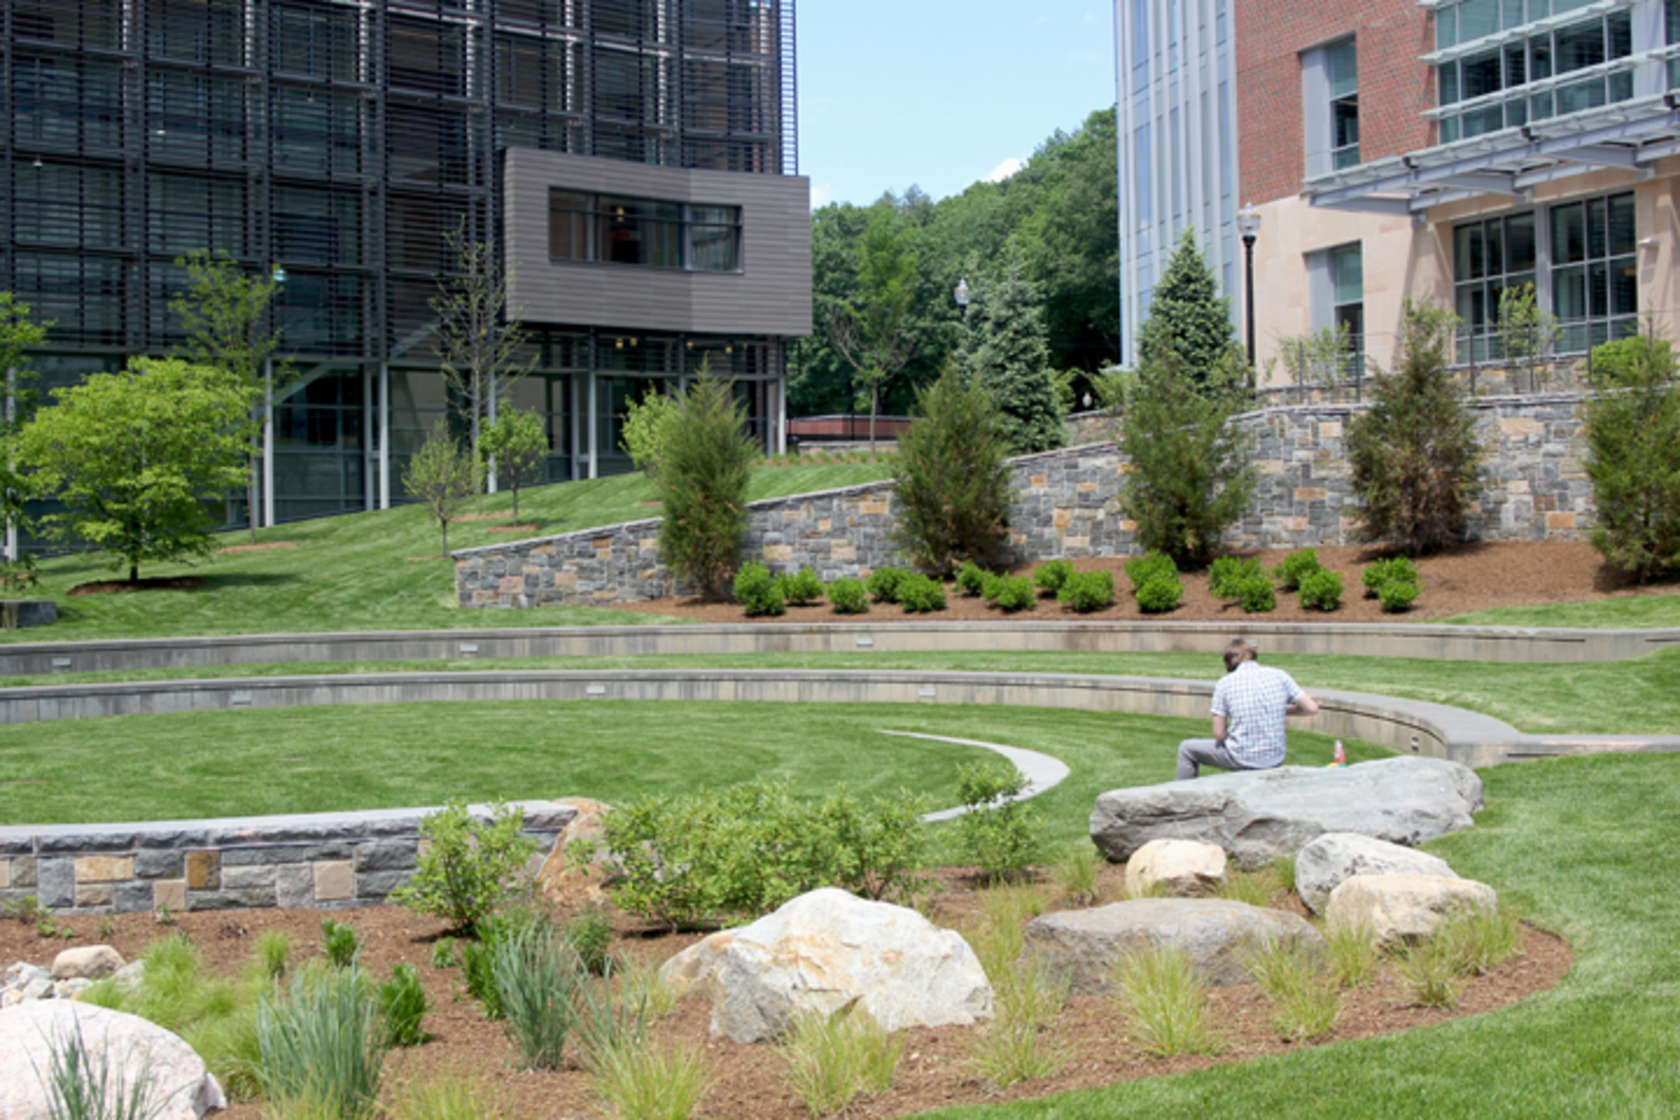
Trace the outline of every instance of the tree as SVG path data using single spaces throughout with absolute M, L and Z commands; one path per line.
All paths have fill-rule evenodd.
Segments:
M 542 416 L 534 410 L 524 410 L 510 407 L 501 411 L 497 418 L 483 433 L 483 462 L 493 458 L 505 471 L 512 490 L 512 518 L 518 524 L 518 495 L 521 482 L 539 467 L 549 448 L 548 437 Z
M 1503 355 L 1508 362 L 1520 362 L 1528 366 L 1530 391 L 1536 389 L 1539 363 L 1552 354 L 1561 330 L 1557 317 L 1541 308 L 1534 284 L 1530 282 L 1502 289 L 1499 297 L 1497 326 Z
M 746 497 L 750 471 L 758 451 L 746 431 L 744 406 L 733 395 L 731 382 L 711 376 L 705 369 L 676 400 L 676 412 L 665 428 L 666 439 L 656 483 L 664 510 L 659 545 L 662 562 L 680 577 L 696 583 L 702 599 L 722 599 L 738 566 L 747 528 Z
M 667 423 L 677 411 L 672 399 L 656 386 L 639 400 L 632 400 L 628 403 L 626 417 L 622 427 L 621 445 L 631 457 L 633 463 L 650 480 L 656 479 L 666 439 Z
M 1377 373 L 1372 389 L 1372 407 L 1349 423 L 1347 438 L 1353 490 L 1358 502 L 1361 538 L 1368 540 L 1391 540 L 1413 553 L 1429 553 L 1445 545 L 1463 530 L 1469 505 L 1479 487 L 1479 465 L 1483 454 L 1463 392 L 1448 368 L 1456 317 L 1446 310 L 1407 302 L 1404 308 L 1395 368 Z
M 425 441 L 403 469 L 402 482 L 405 491 L 426 507 L 441 527 L 441 557 L 448 559 L 447 526 L 462 505 L 479 490 L 479 478 L 472 455 L 449 433 L 447 421 L 440 418 L 434 424 Z
M 1018 259 L 1013 259 L 1002 279 L 977 284 L 965 320 L 964 343 L 958 354 L 959 366 L 990 396 L 998 414 L 998 431 L 1011 453 L 1020 454 L 1049 450 L 1064 445 L 1066 434 L 1055 383 L 1048 368 L 1041 303 L 1035 286 L 1021 277 Z
M 1178 370 L 1198 386 L 1224 393 L 1236 388 L 1228 382 L 1246 380 L 1243 353 L 1234 333 L 1227 299 L 1217 295 L 1217 286 L 1191 231 L 1186 228 L 1153 290 L 1148 316 L 1138 335 L 1139 366 Z
M 1591 364 L 1593 393 L 1585 408 L 1587 455 L 1585 470 L 1592 484 L 1599 522 L 1591 534 L 1593 543 L 1610 563 L 1644 581 L 1680 570 L 1680 382 L 1675 381 L 1675 357 L 1667 340 L 1641 336 L 1606 343 L 1594 349 Z
M 248 522 L 251 542 L 255 543 L 259 513 L 260 431 L 274 404 L 274 393 L 293 375 L 288 365 L 271 369 L 270 360 L 280 344 L 280 332 L 268 326 L 268 314 L 279 284 L 270 277 L 246 274 L 232 255 L 200 249 L 174 262 L 188 271 L 188 287 L 168 302 L 186 334 L 186 340 L 178 349 L 178 355 L 190 363 L 219 369 L 252 392 L 252 412 L 247 429 L 246 481 Z
M 114 566 L 127 565 L 129 581 L 136 581 L 140 561 L 189 559 L 210 553 L 212 520 L 207 504 L 221 498 L 244 477 L 245 441 L 255 390 L 219 370 L 174 360 L 133 359 L 125 372 L 89 375 L 81 384 L 54 391 L 54 404 L 40 410 L 20 433 L 18 457 L 44 492 L 55 493 L 68 509 L 43 521 L 59 539 L 84 541 L 111 554 Z
M 994 404 L 986 392 L 960 375 L 953 364 L 931 385 L 918 393 L 917 417 L 900 440 L 896 486 L 898 511 L 894 540 L 915 564 L 940 576 L 948 575 L 962 559 L 988 567 L 999 556 L 1007 539 L 1009 474 Z
M 499 396 L 530 370 L 533 359 L 525 353 L 527 339 L 508 306 L 506 273 L 498 268 L 491 244 L 470 239 L 465 218 L 443 237 L 455 271 L 438 280 L 438 292 L 429 302 L 438 316 L 438 346 L 442 373 L 457 398 L 459 414 L 469 423 L 469 449 L 475 461 L 479 456 L 483 423 L 494 419 Z M 488 477 L 494 481 L 496 465 L 492 459 Z
M 17 436 L 34 400 L 32 385 L 35 375 L 27 357 L 45 338 L 49 324 L 34 323 L 29 305 L 16 301 L 12 292 L 0 291 L 0 374 L 4 379 L 4 412 L 0 414 L 0 518 L 7 528 L 8 543 L 4 560 L 0 564 L 0 587 L 33 585 L 36 577 L 34 559 L 17 546 L 15 534 L 28 530 L 32 524 L 24 507 L 29 485 L 16 469 Z
M 1222 529 L 1246 515 L 1257 482 L 1254 468 L 1248 464 L 1249 442 L 1230 422 L 1239 401 L 1233 393 L 1201 388 L 1182 368 L 1183 360 L 1169 348 L 1130 376 L 1104 383 L 1123 389 L 1118 442 L 1130 460 L 1118 501 L 1123 514 L 1136 523 L 1138 539 L 1145 549 L 1169 554 L 1181 570 L 1205 566 L 1217 550 Z M 1226 372 L 1216 374 L 1215 384 L 1228 379 L 1230 359 L 1225 357 Z M 1152 306 L 1151 318 L 1161 312 Z
M 872 208 L 860 247 L 855 298 L 830 306 L 827 326 L 829 341 L 854 369 L 860 386 L 870 394 L 869 440 L 873 451 L 882 387 L 899 373 L 914 350 L 909 315 L 918 284 L 915 253 L 911 247 L 909 235 L 892 205 L 882 202 Z

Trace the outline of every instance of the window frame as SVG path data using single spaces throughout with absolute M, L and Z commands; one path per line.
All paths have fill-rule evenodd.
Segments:
M 619 266 L 718 275 L 743 273 L 742 206 L 733 203 L 670 200 L 587 191 L 561 186 L 549 187 L 549 259 L 551 263 Z M 625 254 L 615 255 L 610 233 L 622 228 L 627 234 L 619 243 L 623 251 L 638 245 L 642 251 L 629 260 Z M 706 267 L 699 261 L 716 258 L 721 244 L 727 267 Z M 565 237 L 560 237 L 562 216 L 565 220 Z

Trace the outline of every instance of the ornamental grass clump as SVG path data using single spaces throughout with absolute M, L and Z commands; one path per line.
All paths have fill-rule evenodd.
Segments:
M 1085 906 L 1095 903 L 1099 896 L 1098 883 L 1100 872 L 1107 862 L 1101 854 L 1081 843 L 1069 849 L 1057 862 L 1052 870 L 1054 880 L 1061 891 L 1064 901 L 1074 906 Z
M 832 1014 L 806 1012 L 796 1015 L 778 1050 L 786 1065 L 784 1079 L 812 1116 L 823 1117 L 843 1112 L 859 1095 L 882 1092 L 890 1087 L 905 1045 L 902 1035 L 889 1035 L 867 1012 L 852 1004 Z
M 527 1068 L 552 1071 L 561 1068 L 564 1044 L 579 1020 L 577 995 L 588 974 L 572 947 L 550 927 L 531 924 L 497 940 L 491 947 L 491 971 L 506 1027 Z
M 1379 955 L 1371 931 L 1358 923 L 1336 923 L 1325 930 L 1327 963 L 1333 980 L 1340 988 L 1357 988 L 1368 984 L 1375 970 Z
M 1188 956 L 1181 950 L 1162 944 L 1128 950 L 1117 957 L 1111 971 L 1111 982 L 1120 997 L 1125 1025 L 1133 1042 L 1148 1055 L 1161 1058 L 1182 1054 L 1216 1054 L 1223 1046 L 1207 1016 L 1205 983 L 1199 979 Z
M 112 1056 L 108 1045 L 96 1049 L 90 1047 L 78 1022 L 72 1030 L 48 1039 L 49 1066 L 44 1075 L 48 1120 L 151 1120 L 162 1110 L 154 1100 L 153 1079 L 149 1062 L 143 1062 L 137 1076 L 130 1082 L 122 1058 Z
M 496 1099 L 492 1088 L 482 1075 L 459 1070 L 447 1070 L 441 1073 L 406 1082 L 398 1089 L 388 1110 L 390 1120 L 504 1120 L 505 1114 Z
M 1309 1040 L 1323 1036 L 1332 1029 L 1339 1014 L 1339 997 L 1334 983 L 1320 978 L 1320 954 L 1299 940 L 1269 940 L 1248 946 L 1239 956 L 1240 963 L 1253 977 L 1273 1008 L 1273 1026 L 1280 1038 L 1287 1040 Z
M 407 1047 L 420 1045 L 427 1037 L 420 1025 L 428 1007 L 428 998 L 414 968 L 406 963 L 393 964 L 391 978 L 379 987 L 379 1000 L 384 1042 L 388 1047 Z
M 1438 937 L 1430 937 L 1406 949 L 1399 958 L 1399 970 L 1417 1006 L 1450 1009 L 1456 1005 L 1462 984 L 1455 957 L 1446 941 Z
M 415 871 L 408 883 L 391 892 L 390 900 L 413 910 L 445 917 L 457 933 L 469 930 L 492 913 L 498 904 L 526 890 L 525 868 L 537 851 L 537 842 L 523 835 L 523 811 L 496 801 L 490 808 L 489 819 L 481 822 L 462 801 L 449 801 L 443 810 L 424 817 L 419 828 L 422 843 Z
M 591 1079 L 605 1120 L 689 1120 L 714 1083 L 714 1075 L 702 1050 L 677 1042 L 658 1043 L 646 1039 L 603 1051 L 592 1059 Z
M 1520 926 L 1514 913 L 1502 904 L 1491 907 L 1463 907 L 1439 926 L 1433 937 L 1443 942 L 1443 949 L 1452 960 L 1456 971 L 1467 976 L 1486 975 L 1519 951 Z
M 1011 961 L 998 972 L 988 974 L 994 985 L 994 1018 L 975 1038 L 970 1053 L 970 1066 L 984 1079 L 999 1087 L 1051 1076 L 1060 1071 L 1072 1057 L 1067 1048 L 1054 1044 L 1048 1030 L 1064 1007 L 1070 987 L 1070 977 L 1055 972 L 1041 959 L 1033 958 L 1025 962 Z
M 283 994 L 278 988 L 259 1003 L 256 1019 L 261 1081 L 266 1098 L 281 1106 L 306 1102 L 323 1107 L 325 1115 L 351 1120 L 374 1117 L 385 1052 L 372 987 L 358 967 L 303 971 Z

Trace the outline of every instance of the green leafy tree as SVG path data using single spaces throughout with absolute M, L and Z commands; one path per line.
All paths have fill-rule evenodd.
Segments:
M 655 388 L 639 400 L 630 400 L 622 430 L 621 442 L 624 450 L 629 454 L 634 465 L 650 480 L 656 479 L 666 437 L 666 424 L 676 411 L 672 398 L 659 389 Z
M 895 542 L 919 567 L 947 576 L 963 559 L 987 566 L 1000 554 L 1008 535 L 1008 469 L 991 399 L 984 391 L 960 377 L 953 365 L 933 384 L 918 394 L 918 417 L 900 440 L 897 483 L 898 516 L 894 533 Z
M 1055 382 L 1048 367 L 1041 303 L 1035 286 L 1022 277 L 1018 260 L 1013 260 L 1001 279 L 977 284 L 965 321 L 964 342 L 958 356 L 959 367 L 990 395 L 998 414 L 998 430 L 1010 452 L 1020 454 L 1049 450 L 1064 445 L 1065 429 Z
M 129 581 L 137 580 L 141 561 L 186 560 L 210 553 L 212 518 L 207 506 L 237 486 L 244 474 L 245 439 L 254 390 L 220 371 L 178 360 L 133 359 L 125 372 L 89 375 L 81 384 L 54 391 L 54 403 L 38 411 L 19 434 L 18 459 L 45 492 L 55 494 L 68 509 L 43 520 L 59 539 L 86 542 L 112 555 L 114 566 L 127 565 Z
M 507 407 L 485 430 L 482 437 L 483 463 L 492 460 L 498 464 L 512 492 L 512 516 L 515 523 L 519 521 L 518 502 L 520 485 L 528 478 L 534 478 L 549 448 L 548 439 L 543 417 L 536 411 Z
M 272 277 L 247 274 L 235 258 L 220 250 L 214 255 L 202 248 L 174 262 L 187 270 L 188 286 L 168 303 L 178 318 L 187 337 L 177 354 L 189 362 L 222 370 L 252 393 L 252 412 L 247 430 L 246 495 L 250 540 L 255 543 L 259 514 L 259 488 L 261 461 L 260 431 L 273 406 L 275 395 L 295 374 L 285 363 L 275 366 L 270 361 L 280 344 L 282 334 L 271 326 L 269 313 L 279 285 Z
M 1392 541 L 1412 554 L 1435 551 L 1450 542 L 1464 529 L 1467 511 L 1479 488 L 1482 451 L 1463 392 L 1448 368 L 1456 317 L 1447 310 L 1406 302 L 1393 370 L 1378 372 L 1372 387 L 1372 407 L 1352 420 L 1347 432 L 1352 488 L 1357 499 L 1363 540 Z
M 857 383 L 870 399 L 869 439 L 873 450 L 882 389 L 901 371 L 913 352 L 914 336 L 910 329 L 910 313 L 919 281 L 916 260 L 909 233 L 893 206 L 883 201 L 871 210 L 859 250 L 856 289 L 852 299 L 831 304 L 827 324 L 829 342 L 856 371 Z
M 515 896 L 530 885 L 524 870 L 538 850 L 537 842 L 524 834 L 523 810 L 497 802 L 491 805 L 487 821 L 476 818 L 463 801 L 450 800 L 442 810 L 425 816 L 419 830 L 424 842 L 411 880 L 391 893 L 391 901 L 421 913 L 430 913 L 447 919 L 455 932 L 467 932 L 489 917 L 500 903 Z
M 733 395 L 730 381 L 712 377 L 705 369 L 676 400 L 676 412 L 665 428 L 665 445 L 656 482 L 664 510 L 659 544 L 662 561 L 677 575 L 696 584 L 702 599 L 723 600 L 739 562 L 747 527 L 746 497 L 750 471 L 758 451 L 747 433 L 744 407 Z
M 1585 468 L 1592 485 L 1599 520 L 1592 533 L 1593 543 L 1611 564 L 1643 581 L 1680 571 L 1680 383 L 1675 380 L 1676 362 L 1668 341 L 1642 336 L 1609 342 L 1594 349 L 1591 364 L 1594 392 L 1585 409 L 1587 456 Z
M 1505 288 L 1500 292 L 1497 324 L 1502 351 L 1507 361 L 1527 365 L 1530 388 L 1536 388 L 1540 362 L 1553 354 L 1561 329 L 1556 316 L 1541 308 L 1533 282 Z
M 449 432 L 447 421 L 440 419 L 436 421 L 427 438 L 403 469 L 402 482 L 405 492 L 426 507 L 441 527 L 441 557 L 448 558 L 447 525 L 479 489 L 479 475 L 472 456 Z
M 4 408 L 0 415 L 0 519 L 11 532 L 23 533 L 33 526 L 24 506 L 30 487 L 17 468 L 17 438 L 25 417 L 30 413 L 35 396 L 32 386 L 36 375 L 29 363 L 29 354 L 45 340 L 48 325 L 34 322 L 29 305 L 16 301 L 12 292 L 0 291 L 0 376 L 4 377 Z M 18 548 L 9 547 L 0 565 L 0 587 L 33 585 L 37 576 L 33 557 Z
M 1228 301 L 1217 294 L 1216 282 L 1190 230 L 1186 228 L 1153 290 L 1149 312 L 1138 336 L 1139 366 L 1176 370 L 1200 388 L 1226 394 L 1247 382 L 1243 353 L 1233 330 Z

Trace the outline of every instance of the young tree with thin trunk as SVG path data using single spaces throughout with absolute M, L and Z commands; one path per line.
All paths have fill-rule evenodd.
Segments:
M 877 420 L 882 389 L 903 369 L 914 351 L 914 336 L 910 315 L 919 279 L 916 257 L 907 228 L 892 205 L 884 200 L 873 207 L 859 249 L 856 290 L 852 299 L 838 300 L 829 308 L 827 323 L 829 342 L 856 371 L 858 382 L 870 395 L 869 439 L 872 452 L 875 446 Z
M 29 364 L 29 354 L 43 342 L 49 325 L 33 322 L 29 305 L 16 301 L 12 292 L 0 291 L 0 375 L 3 379 L 4 406 L 0 416 L 0 518 L 7 532 L 7 550 L 0 564 L 0 587 L 33 585 L 36 579 L 34 560 L 17 546 L 16 535 L 29 529 L 31 523 L 24 508 L 29 485 L 17 471 L 17 436 L 33 402 L 35 373 Z
M 247 432 L 246 485 L 250 540 L 255 544 L 259 513 L 259 487 L 261 460 L 261 431 L 283 386 L 294 374 L 288 365 L 271 366 L 271 358 L 280 345 L 281 333 L 269 325 L 269 312 L 279 285 L 272 277 L 248 275 L 233 257 L 219 250 L 216 254 L 200 249 L 174 262 L 188 271 L 188 287 L 169 302 L 170 309 L 179 319 L 187 337 L 177 354 L 192 364 L 219 369 L 251 392 L 252 410 Z
M 478 472 L 471 454 L 449 433 L 447 422 L 440 418 L 433 426 L 427 438 L 402 471 L 402 481 L 405 491 L 427 508 L 441 528 L 441 557 L 448 559 L 447 527 L 462 505 L 470 499 L 479 488 Z
M 515 524 L 519 523 L 518 504 L 519 490 L 522 482 L 537 470 L 548 450 L 548 439 L 542 416 L 535 411 L 509 407 L 501 411 L 496 420 L 484 430 L 481 464 L 492 457 L 505 472 L 512 494 L 512 517 Z

